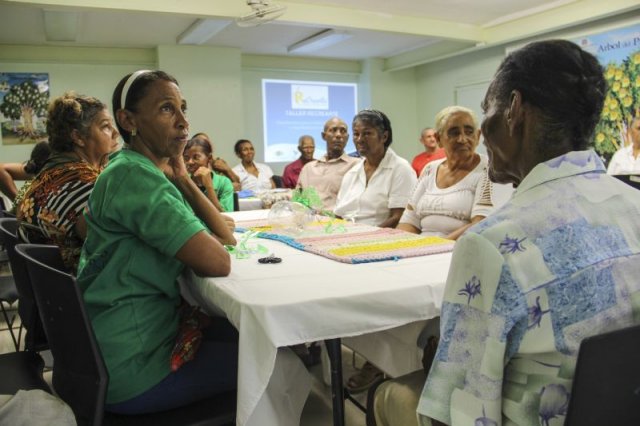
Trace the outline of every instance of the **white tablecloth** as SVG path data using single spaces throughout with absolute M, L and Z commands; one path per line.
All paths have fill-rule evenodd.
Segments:
M 283 426 L 289 424 L 297 424 L 304 400 L 298 402 L 299 395 L 291 395 L 288 413 L 268 390 L 280 376 L 281 369 L 291 368 L 290 374 L 299 374 L 280 354 L 276 360 L 278 348 L 301 343 L 340 337 L 356 336 L 388 329 L 439 315 L 445 281 L 451 257 L 450 253 L 391 261 L 352 265 L 338 262 L 289 247 L 279 242 L 261 239 L 260 243 L 283 260 L 278 264 L 261 264 L 257 262 L 258 254 L 249 259 L 233 259 L 231 275 L 223 278 L 201 278 L 191 274 L 188 278 L 192 295 L 197 302 L 210 312 L 223 312 L 240 332 L 237 425 Z M 267 210 L 247 212 L 237 212 L 231 215 L 238 221 L 265 217 Z M 269 412 L 275 418 L 265 418 L 264 412 Z
M 417 346 L 417 339 L 428 321 L 418 321 L 390 329 L 368 334 L 344 338 L 342 344 L 357 352 L 380 369 L 387 375 L 391 377 L 398 377 L 423 368 L 422 362 L 423 350 Z

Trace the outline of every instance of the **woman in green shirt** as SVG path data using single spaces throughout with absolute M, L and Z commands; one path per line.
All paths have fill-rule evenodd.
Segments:
M 212 168 L 213 157 L 211 144 L 203 138 L 196 136 L 188 141 L 184 151 L 184 160 L 188 170 L 193 180 L 200 188 L 219 211 L 224 212 L 233 211 L 233 199 L 234 189 L 231 180 L 225 176 L 214 172 Z
M 190 316 L 191 321 L 185 321 L 177 278 L 186 265 L 201 276 L 227 276 L 232 262 L 222 244 L 235 244 L 232 221 L 223 217 L 191 179 L 182 156 L 188 138 L 189 126 L 186 116 L 186 103 L 174 78 L 161 71 L 138 71 L 123 78 L 114 90 L 113 103 L 118 128 L 125 142 L 125 148 L 114 156 L 97 181 L 88 203 L 86 218 L 88 229 L 78 271 L 78 281 L 110 377 L 106 410 L 124 414 L 136 414 L 167 410 L 207 398 L 217 393 L 235 389 L 237 377 L 237 331 L 223 318 L 213 318 L 208 328 L 202 316 Z

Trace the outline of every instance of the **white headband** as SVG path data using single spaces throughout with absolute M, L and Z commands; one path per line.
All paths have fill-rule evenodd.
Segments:
M 149 70 L 139 70 L 133 73 L 132 73 L 125 83 L 122 90 L 121 95 L 121 109 L 125 109 L 125 104 L 128 93 L 129 90 L 134 81 L 141 75 L 145 73 L 152 72 Z

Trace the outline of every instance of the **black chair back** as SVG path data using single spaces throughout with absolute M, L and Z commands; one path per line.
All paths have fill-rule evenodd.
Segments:
M 612 176 L 631 186 L 635 188 L 636 189 L 640 190 L 640 175 L 614 175 Z
M 16 217 L 14 213 L 10 211 L 11 207 L 11 204 L 7 205 L 7 201 L 4 197 L 0 196 L 0 218 L 5 217 L 11 217 L 15 218 Z
M 25 259 L 35 298 L 49 343 L 54 360 L 52 383 L 56 392 L 72 409 L 79 424 L 102 425 L 104 404 L 108 383 L 108 375 L 75 278 L 55 267 L 62 264 L 59 248 L 55 246 L 28 244 L 20 244 L 15 247 L 17 253 Z
M 278 175 L 273 175 L 272 178 L 276 188 L 282 188 L 284 187 L 283 183 L 283 179 L 282 176 Z
M 239 199 L 238 192 L 234 191 L 233 196 L 233 211 L 238 211 L 240 210 L 239 205 Z
M 565 426 L 592 426 L 601 425 L 634 426 L 640 425 L 640 354 L 640 325 L 589 337 L 581 342 L 566 419 Z
M 0 238 L 7 252 L 15 284 L 19 297 L 18 312 L 26 332 L 24 348 L 29 351 L 40 351 L 49 349 L 49 347 L 39 314 L 37 308 L 31 284 L 24 259 L 16 254 L 15 247 L 18 242 L 17 231 L 18 223 L 16 218 L 0 218 Z

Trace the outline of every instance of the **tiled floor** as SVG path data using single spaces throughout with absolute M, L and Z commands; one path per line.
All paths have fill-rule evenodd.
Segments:
M 300 426 L 331 426 L 333 423 L 331 393 L 330 387 L 323 380 L 323 365 L 316 365 L 310 369 L 312 376 L 312 388 L 309 397 L 303 410 Z M 351 402 L 347 400 L 345 403 L 345 426 L 366 426 L 365 414 Z M 352 352 L 343 347 L 343 375 L 345 380 L 355 372 L 352 360 Z M 365 405 L 366 399 L 366 392 L 358 394 L 354 397 L 363 405 Z M 355 364 L 360 367 L 363 363 L 363 360 L 356 357 Z
M 15 351 L 15 347 L 4 318 L 0 312 L 0 353 L 4 353 L 11 352 Z M 20 321 L 19 317 L 17 317 L 16 310 L 6 304 L 5 305 L 5 309 L 9 308 L 8 312 L 10 318 L 16 315 L 16 320 L 14 321 L 13 328 L 16 334 L 18 332 Z
M 3 353 L 15 351 L 15 347 L 8 329 L 4 316 L 0 312 L 0 353 Z M 8 311 L 9 317 L 13 319 L 14 315 L 16 319 L 13 325 L 13 328 L 17 336 L 20 325 L 20 319 L 17 315 L 17 302 L 10 306 L 4 302 L 4 306 Z M 7 262 L 0 262 L 0 276 L 6 276 L 11 275 L 11 272 Z

